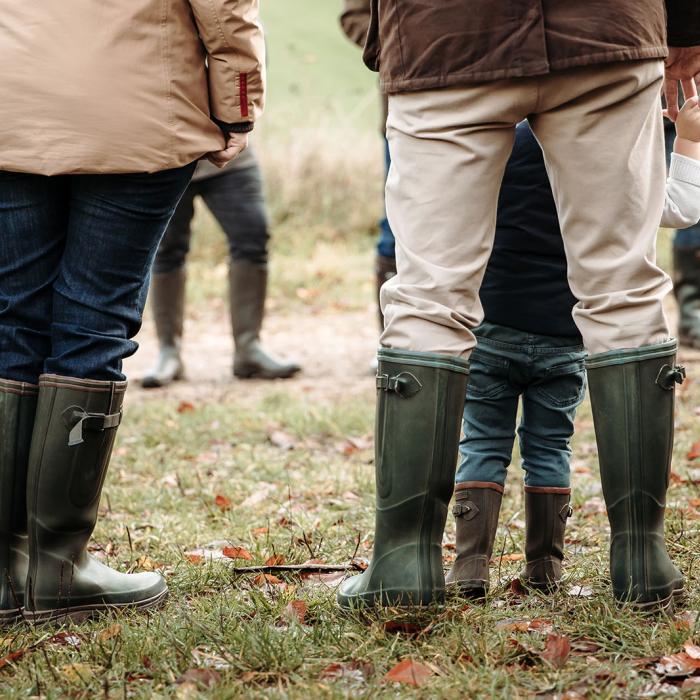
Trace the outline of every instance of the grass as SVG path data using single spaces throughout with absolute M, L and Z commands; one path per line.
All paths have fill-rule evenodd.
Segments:
M 497 583 L 486 605 L 469 605 L 456 597 L 432 611 L 359 616 L 339 613 L 333 601 L 336 581 L 326 582 L 290 576 L 267 582 L 231 573 L 232 565 L 261 564 L 276 555 L 291 564 L 312 558 L 337 563 L 370 556 L 373 521 L 373 474 L 371 446 L 372 390 L 369 381 L 365 392 L 343 401 L 341 393 L 313 402 L 272 385 L 256 397 L 208 396 L 191 406 L 157 398 L 130 406 L 102 502 L 101 517 L 94 539 L 97 554 L 121 570 L 164 569 L 173 593 L 166 608 L 149 616 L 113 615 L 72 629 L 57 641 L 50 630 L 19 625 L 3 637 L 1 655 L 36 647 L 2 671 L 2 697 L 167 697 L 248 698 L 369 697 L 533 697 L 639 697 L 658 681 L 648 664 L 637 660 L 679 651 L 687 640 L 697 639 L 695 612 L 682 618 L 641 616 L 614 607 L 606 578 L 607 536 L 602 510 L 588 406 L 579 415 L 574 467 L 574 514 L 568 533 L 566 580 L 561 592 L 552 597 L 512 595 L 508 585 L 522 565 L 511 556 L 523 551 L 520 476 L 514 466 L 501 519 L 492 574 Z M 700 392 L 692 383 L 681 396 L 674 482 L 667 531 L 673 557 L 691 577 L 697 569 L 698 543 L 697 475 L 685 456 L 692 441 Z M 382 677 L 404 658 L 424 663 L 434 674 L 424 687 L 386 683 Z M 574 650 L 565 666 L 558 670 L 540 656 L 551 633 L 569 636 Z M 245 548 L 254 561 L 207 560 L 227 546 Z M 453 554 L 454 529 L 451 521 L 446 536 L 446 564 Z M 289 603 L 302 600 L 307 608 L 302 625 Z M 700 610 L 700 599 L 691 584 L 688 610 Z M 328 677 L 331 664 L 340 664 L 341 678 Z

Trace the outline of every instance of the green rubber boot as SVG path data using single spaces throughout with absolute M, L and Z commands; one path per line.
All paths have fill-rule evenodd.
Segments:
M 444 600 L 445 584 L 442 556 L 442 540 L 448 509 L 454 486 L 461 418 L 468 375 L 468 363 L 460 358 L 435 354 L 382 348 L 378 353 L 376 447 L 376 517 L 374 551 L 371 564 L 366 572 L 345 582 L 338 593 L 338 602 L 342 607 L 426 605 Z
M 590 357 L 587 366 L 603 489 L 611 529 L 610 570 L 614 596 L 620 602 L 631 603 L 642 609 L 665 608 L 683 591 L 683 576 L 671 561 L 665 545 L 664 516 L 667 489 L 669 483 L 674 432 L 674 387 L 685 378 L 685 369 L 676 365 L 676 340 L 635 349 L 608 352 Z
M 37 386 L 21 382 L 0 379 L 0 625 L 8 625 L 21 619 L 24 602 L 28 557 L 26 499 L 27 464 L 37 401 Z
M 29 567 L 25 615 L 29 620 L 40 621 L 69 618 L 78 622 L 98 612 L 116 608 L 148 608 L 160 604 L 167 595 L 167 587 L 162 577 L 155 573 L 121 574 L 103 564 L 87 552 L 87 546 L 96 523 L 100 497 L 121 415 L 126 382 L 98 381 L 43 375 L 39 384 L 39 397 L 29 460 L 28 490 Z

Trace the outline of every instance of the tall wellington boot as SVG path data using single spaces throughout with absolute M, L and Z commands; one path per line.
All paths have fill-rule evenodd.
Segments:
M 164 578 L 155 573 L 124 574 L 113 570 L 87 552 L 87 546 L 95 526 L 101 493 L 118 427 L 126 383 L 77 379 L 44 374 L 40 379 L 38 403 L 29 461 L 27 494 L 28 498 L 29 565 L 25 617 L 37 621 L 69 618 L 77 622 L 98 612 L 116 608 L 149 608 L 160 604 L 168 594 Z
M 380 348 L 378 355 L 376 437 L 376 513 L 374 551 L 370 566 L 365 572 L 344 582 L 338 593 L 338 602 L 342 607 L 427 605 L 444 599 L 445 585 L 442 557 L 442 540 L 449 503 L 453 492 L 461 419 L 468 376 L 468 363 L 460 358 L 436 354 Z
M 631 603 L 642 609 L 665 608 L 683 589 L 683 577 L 672 562 L 666 548 L 664 533 L 664 515 L 667 489 L 669 483 L 674 432 L 674 388 L 685 378 L 685 369 L 676 365 L 677 341 L 671 340 L 662 344 L 592 355 L 587 362 L 589 384 L 598 449 L 601 477 L 611 530 L 610 571 L 614 596 L 618 601 Z
M 243 261 L 232 261 L 230 266 L 229 281 L 231 322 L 235 345 L 235 354 L 233 372 L 236 377 L 243 379 L 254 378 L 267 379 L 290 378 L 302 369 L 297 363 L 280 361 L 262 348 L 260 341 L 260 335 L 264 314 L 264 310 L 267 291 L 267 266 Z
M 375 265 L 376 279 L 376 294 L 379 324 L 380 330 L 384 331 L 384 319 L 380 303 L 380 292 L 383 285 L 397 274 L 396 259 L 387 257 L 377 254 Z
M 20 620 L 24 603 L 28 561 L 26 498 L 27 464 L 36 408 L 38 387 L 27 383 L 0 379 L 0 626 Z
M 456 586 L 461 594 L 469 598 L 484 598 L 489 588 L 489 565 L 493 551 L 504 488 L 497 483 L 472 481 L 457 484 L 453 512 L 456 522 L 456 560 L 445 578 L 448 586 Z
M 525 486 L 526 540 L 526 565 L 520 577 L 523 584 L 527 587 L 547 593 L 552 593 L 558 588 L 562 575 L 562 563 L 564 556 L 564 543 L 567 520 L 572 514 L 570 503 L 570 488 L 529 487 Z
M 154 388 L 163 387 L 184 377 L 184 368 L 181 356 L 186 285 L 186 271 L 184 266 L 172 271 L 153 275 L 150 290 L 151 303 L 159 346 L 159 354 L 155 364 L 141 380 L 143 388 Z
M 680 248 L 674 247 L 674 289 L 679 308 L 679 337 L 681 344 L 700 349 L 700 248 Z

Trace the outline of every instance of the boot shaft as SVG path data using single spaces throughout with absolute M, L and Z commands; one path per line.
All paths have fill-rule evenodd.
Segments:
M 526 567 L 521 577 L 528 586 L 549 590 L 556 588 L 561 578 L 562 563 L 564 556 L 565 532 L 568 519 L 572 513 L 569 488 L 531 487 L 525 486 L 526 539 Z
M 231 260 L 229 271 L 230 314 L 233 336 L 237 351 L 242 351 L 259 340 L 264 314 L 268 276 L 267 265 L 256 264 L 245 261 L 239 261 Z
M 58 587 L 66 595 L 75 567 L 85 563 L 87 556 L 86 547 L 96 523 L 101 492 L 121 415 L 126 382 L 95 381 L 45 375 L 40 378 L 38 403 L 29 460 L 28 483 L 28 520 L 30 567 L 29 576 L 31 597 L 56 596 Z
M 676 342 L 672 340 L 658 345 L 606 353 L 589 358 L 587 365 L 602 484 L 611 530 L 611 577 L 616 598 L 645 604 L 668 599 L 673 593 L 678 574 L 667 553 L 664 538 L 664 515 L 674 436 L 674 403 L 675 385 L 683 381 L 686 370 L 676 365 Z
M 18 607 L 23 604 L 26 573 L 28 564 L 26 498 L 27 464 L 36 409 L 38 388 L 30 384 L 0 379 L 0 611 Z
M 160 348 L 173 348 L 179 352 L 183 333 L 186 286 L 186 271 L 184 266 L 168 272 L 155 274 L 152 277 L 149 293 L 149 298 L 158 337 Z

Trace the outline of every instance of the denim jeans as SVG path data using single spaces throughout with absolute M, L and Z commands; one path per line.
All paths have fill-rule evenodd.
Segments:
M 680 229 L 676 231 L 673 244 L 677 248 L 700 248 L 700 223 L 685 229 Z M 676 134 L 674 124 L 666 119 L 664 124 L 665 130 L 665 137 L 667 157 L 668 163 L 670 164 L 671 155 Z
M 268 254 L 269 228 L 260 167 L 256 165 L 242 169 L 230 168 L 219 175 L 192 182 L 180 202 L 160 245 L 153 270 L 157 274 L 170 272 L 184 266 L 189 252 L 192 231 L 191 224 L 194 214 L 194 199 L 200 196 L 223 230 L 228 240 L 230 255 L 233 260 L 241 260 L 261 265 L 267 262 Z
M 388 258 L 395 258 L 395 239 L 385 211 L 385 214 L 379 225 L 379 237 L 377 247 L 377 252 L 380 256 Z M 388 141 L 384 137 L 385 172 L 387 175 L 391 164 L 391 159 Z
M 479 344 L 470 357 L 471 369 L 463 417 L 463 437 L 460 444 L 460 461 L 456 482 L 477 481 L 505 484 L 507 468 L 511 462 L 518 408 L 522 401 L 522 414 L 518 435 L 526 486 L 570 487 L 570 440 L 573 435 L 575 412 L 585 395 L 584 351 L 579 338 L 555 337 L 535 335 L 485 322 L 475 332 Z
M 138 345 L 131 339 L 140 328 L 149 275 L 159 241 L 194 170 L 194 165 L 153 174 L 39 176 L 0 171 L 0 377 L 35 384 L 42 373 L 101 380 L 123 380 L 122 359 L 134 353 Z

